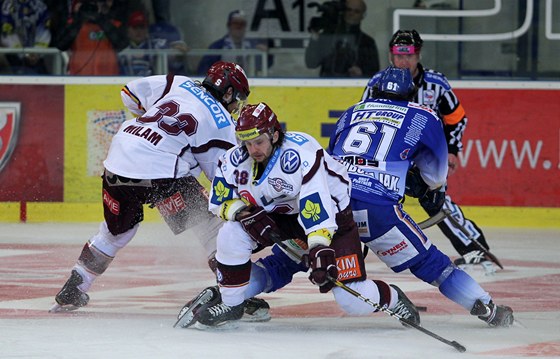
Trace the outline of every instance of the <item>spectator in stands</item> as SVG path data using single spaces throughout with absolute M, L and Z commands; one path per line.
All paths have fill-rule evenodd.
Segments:
M 56 47 L 63 51 L 70 50 L 68 72 L 72 75 L 119 75 L 117 52 L 127 46 L 127 39 L 121 22 L 114 17 L 112 10 L 113 0 L 81 0 L 74 6 L 65 31 L 60 33 L 58 38 L 54 42 Z
M 156 23 L 151 25 L 149 29 L 150 36 L 156 47 L 156 48 L 167 49 L 172 49 L 179 50 L 182 54 L 168 56 L 168 72 L 180 75 L 186 75 L 190 72 L 186 65 L 185 55 L 189 49 L 183 38 L 182 34 L 177 27 L 166 21 L 158 21 L 156 16 Z
M 5 0 L 0 2 L 2 5 L 2 10 L 0 16 L 0 23 L 1 29 L 0 40 L 2 47 L 11 48 L 44 48 L 48 47 L 51 40 L 51 33 L 49 28 L 50 18 L 49 12 L 45 3 L 41 0 Z M 48 72 L 44 57 L 39 53 L 24 52 L 16 54 L 7 54 L 5 58 L 9 65 L 11 74 L 47 74 Z
M 55 48 L 54 40 L 58 38 L 60 33 L 64 32 L 66 30 L 67 22 L 71 12 L 73 0 L 43 0 L 46 5 L 50 15 L 50 22 L 51 42 L 50 46 Z
M 119 54 L 119 61 L 120 71 L 122 75 L 140 76 L 145 77 L 155 74 L 156 55 L 152 53 L 127 53 L 127 50 L 151 50 L 155 49 L 154 42 L 150 39 L 148 27 L 149 26 L 147 16 L 143 11 L 137 10 L 130 15 L 127 24 L 127 34 L 129 42 L 128 46 Z
M 153 25 L 149 27 L 147 16 L 143 11 L 137 10 L 132 13 L 129 18 L 127 24 L 127 33 L 129 41 L 129 45 L 119 54 L 119 62 L 122 75 L 145 76 L 156 74 L 157 55 L 154 53 L 135 53 L 127 52 L 127 50 L 145 50 L 168 49 L 172 48 L 185 52 L 188 50 L 186 44 L 181 40 L 181 36 L 173 25 L 163 22 Z M 185 74 L 184 56 L 180 55 L 171 55 L 167 57 L 168 65 L 167 72 L 177 74 Z
M 9 63 L 6 58 L 4 54 L 0 54 L 0 74 L 12 74 L 12 71 Z
M 370 77 L 379 70 L 379 55 L 375 40 L 360 30 L 361 23 L 365 16 L 367 6 L 363 0 L 347 0 L 343 3 L 332 1 L 322 5 L 322 17 L 313 18 L 309 27 L 311 38 L 305 53 L 305 63 L 308 68 L 316 68 L 320 66 L 320 77 Z M 343 8 L 338 4 L 345 4 Z
M 227 27 L 228 31 L 226 35 L 211 44 L 208 49 L 258 49 L 262 51 L 268 51 L 269 46 L 266 41 L 261 41 L 254 39 L 250 39 L 246 38 L 247 19 L 244 11 L 240 10 L 235 10 L 229 13 L 227 21 Z M 251 64 L 250 57 L 237 54 L 233 55 L 208 55 L 203 57 L 199 63 L 198 74 L 203 75 L 214 62 L 219 61 L 227 61 L 234 62 L 240 65 L 249 73 L 262 70 L 263 67 L 260 58 L 254 59 L 255 66 L 251 68 Z M 268 66 L 272 66 L 272 58 L 268 55 Z

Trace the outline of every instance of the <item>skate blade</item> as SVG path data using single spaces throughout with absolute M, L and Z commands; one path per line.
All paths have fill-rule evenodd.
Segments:
M 514 328 L 519 328 L 528 329 L 528 327 L 523 323 L 519 321 L 514 317 L 514 319 L 512 325 L 511 324 L 510 328 L 516 327 Z
M 49 310 L 48 312 L 51 313 L 60 313 L 74 311 L 81 308 L 73 305 L 61 305 L 57 303 L 55 303 Z
M 230 320 L 232 321 L 227 321 L 214 326 L 205 325 L 200 323 L 201 322 L 196 322 L 193 327 L 195 329 L 202 331 L 222 331 L 231 330 L 239 328 L 240 322 L 240 320 Z
M 176 322 L 173 326 L 173 328 L 179 327 L 182 328 L 187 328 L 193 325 L 196 321 L 196 316 L 193 309 L 204 309 L 203 306 L 208 303 L 212 296 L 212 292 L 209 290 L 194 301 L 184 313 L 180 313 Z
M 243 317 L 241 319 L 242 322 L 266 322 L 271 320 L 271 316 L 267 309 L 264 313 L 257 310 L 256 312 L 252 314 L 248 314 L 244 313 Z

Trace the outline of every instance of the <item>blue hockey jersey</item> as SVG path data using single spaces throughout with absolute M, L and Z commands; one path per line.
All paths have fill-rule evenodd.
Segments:
M 367 99 L 347 109 L 338 120 L 335 132 L 331 135 L 328 152 L 345 163 L 352 183 L 352 198 L 373 203 L 394 203 L 404 196 L 407 171 L 413 162 L 420 170 L 421 176 L 432 190 L 445 184 L 447 175 L 448 165 L 447 145 L 441 122 L 435 112 L 424 106 L 412 102 L 381 99 Z

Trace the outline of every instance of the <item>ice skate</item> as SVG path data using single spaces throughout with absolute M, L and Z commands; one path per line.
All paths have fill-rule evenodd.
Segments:
M 265 322 L 271 320 L 271 316 L 269 312 L 270 307 L 268 303 L 264 300 L 259 298 L 254 297 L 248 299 L 244 301 L 244 314 L 240 321 L 249 322 Z
M 241 320 L 247 322 L 265 322 L 270 320 L 271 318 L 269 311 L 270 307 L 266 301 L 259 298 L 253 297 L 244 301 L 244 314 Z M 204 293 L 202 293 L 194 299 L 188 302 L 181 310 L 178 316 L 178 320 L 174 327 L 178 325 L 184 328 L 186 328 L 193 324 L 196 320 L 193 312 L 195 308 L 190 308 L 193 302 L 198 299 Z M 221 300 L 221 296 L 219 292 L 218 286 L 205 288 L 205 291 L 210 288 L 214 288 L 216 297 L 209 300 Z M 197 304 L 200 306 L 207 302 Z M 180 321 L 184 325 L 179 325 Z M 181 319 L 182 316 L 186 316 L 185 318 Z
M 481 264 L 485 262 L 489 262 L 488 257 L 487 259 L 483 251 L 477 250 L 473 250 L 454 260 L 454 264 L 458 266 L 462 265 L 473 264 Z
M 82 291 L 77 287 L 83 283 L 83 278 L 76 270 L 72 270 L 70 277 L 60 291 L 55 297 L 56 304 L 48 311 L 52 313 L 72 311 L 84 306 L 89 302 L 89 295 Z
M 206 287 L 197 297 L 187 303 L 181 310 L 177 317 L 177 320 L 173 327 L 188 328 L 196 322 L 197 318 L 197 314 L 202 311 L 207 307 L 217 303 L 221 303 L 221 296 L 219 291 L 218 286 Z
M 478 316 L 478 318 L 484 321 L 491 327 L 508 327 L 512 326 L 514 321 L 513 310 L 509 306 L 497 305 L 491 301 L 487 304 L 484 304 L 481 300 L 477 300 L 471 310 L 470 314 Z
M 398 301 L 396 306 L 391 310 L 400 317 L 409 321 L 417 325 L 420 325 L 420 316 L 418 311 L 416 307 L 399 287 L 395 286 L 397 285 L 389 284 L 398 292 Z M 408 327 L 408 325 L 401 321 L 402 326 Z
M 496 272 L 496 268 L 491 260 L 487 257 L 483 251 L 477 250 L 469 252 L 462 256 L 454 260 L 454 264 L 464 270 L 474 269 L 474 266 L 480 265 L 484 271 L 484 275 L 494 275 Z
M 242 303 L 236 306 L 229 306 L 220 301 L 220 302 L 200 310 L 195 311 L 197 319 L 196 328 L 200 329 L 229 328 L 236 325 L 232 322 L 240 320 L 243 316 L 245 303 Z

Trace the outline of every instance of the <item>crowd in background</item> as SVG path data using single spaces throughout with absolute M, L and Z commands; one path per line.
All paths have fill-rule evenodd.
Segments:
M 4 74 L 29 75 L 47 75 L 53 72 L 49 62 L 50 58 L 40 51 L 34 53 L 32 48 L 44 49 L 53 48 L 64 52 L 67 57 L 66 75 L 123 75 L 146 76 L 154 73 L 156 62 L 155 52 L 146 50 L 156 50 L 175 49 L 179 53 L 168 58 L 168 70 L 177 73 L 186 73 L 185 62 L 181 57 L 188 49 L 178 28 L 170 22 L 169 0 L 153 0 L 149 2 L 122 0 L 2 0 L 0 19 L 1 26 L 0 43 L 2 48 L 19 49 L 23 51 L 0 52 L 0 71 Z
M 0 53 L 0 74 L 39 75 L 62 74 L 70 75 L 147 76 L 165 72 L 193 76 L 203 76 L 210 65 L 218 60 L 233 61 L 240 64 L 252 73 L 259 73 L 265 65 L 269 68 L 274 64 L 274 57 L 268 53 L 265 62 L 263 57 L 248 56 L 244 51 L 248 49 L 266 52 L 275 45 L 272 40 L 251 39 L 246 36 L 248 18 L 243 10 L 233 10 L 225 19 L 227 31 L 224 36 L 209 44 L 208 50 L 233 50 L 224 52 L 209 51 L 198 63 L 190 66 L 186 56 L 189 49 L 179 28 L 170 20 L 170 0 L 0 0 L 1 8 L 0 21 L 1 25 L 0 48 L 9 49 Z M 375 40 L 360 30 L 360 24 L 365 15 L 366 6 L 363 0 L 346 0 L 346 8 L 338 10 L 340 26 L 333 32 L 327 29 L 310 28 L 310 45 L 305 54 L 305 64 L 309 69 L 320 68 L 320 77 L 369 77 L 379 70 L 378 53 Z M 62 53 L 64 69 L 57 74 L 53 57 Z M 46 54 L 47 47 L 58 51 Z

